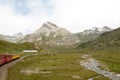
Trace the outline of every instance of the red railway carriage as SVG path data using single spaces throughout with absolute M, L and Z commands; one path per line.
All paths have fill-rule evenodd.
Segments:
M 4 64 L 5 63 L 9 62 L 18 58 L 20 58 L 20 54 L 0 54 L 0 65 Z
M 0 55 L 0 65 L 4 64 L 6 61 L 5 55 L 1 54 Z
M 12 61 L 12 55 L 10 55 L 6 54 L 5 57 L 5 62 L 9 62 Z
M 0 65 L 4 64 L 4 63 L 12 61 L 12 55 L 2 54 L 0 54 Z

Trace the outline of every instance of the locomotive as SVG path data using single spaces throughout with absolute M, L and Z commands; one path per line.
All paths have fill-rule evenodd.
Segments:
M 14 60 L 20 58 L 20 54 L 0 54 L 0 66 L 4 64 Z

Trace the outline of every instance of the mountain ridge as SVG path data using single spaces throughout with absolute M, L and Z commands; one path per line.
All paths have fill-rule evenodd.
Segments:
M 6 35 L 0 34 L 0 40 L 2 40 L 14 43 L 17 43 L 25 36 L 21 33 L 17 33 L 13 35 Z
M 81 41 L 81 43 L 88 42 L 86 41 L 91 41 L 97 38 L 103 33 L 106 32 L 114 30 L 108 27 L 109 26 L 105 26 L 101 28 L 94 27 L 90 29 L 85 30 L 82 32 L 76 33 L 76 34 L 79 38 Z
M 113 47 L 113 50 L 116 46 L 116 48 L 120 47 L 120 28 L 116 28 L 118 29 L 115 29 L 111 31 L 102 33 L 99 37 L 92 41 L 89 41 L 78 46 L 78 48 L 85 48 L 98 49 L 102 49 L 111 48 L 112 49 Z
M 35 43 L 36 47 L 40 46 L 41 45 L 48 46 L 52 47 L 50 46 L 67 46 L 67 47 L 69 46 L 74 47 L 77 43 L 77 45 L 80 44 L 85 43 L 83 42 L 91 41 L 99 37 L 102 33 L 107 32 L 113 30 L 107 26 L 105 26 L 102 28 L 93 27 L 93 28 L 86 30 L 85 30 L 82 32 L 76 33 L 72 33 L 66 29 L 58 26 L 57 25 L 50 22 L 45 22 L 47 23 L 42 23 L 44 24 L 33 33 L 25 35 L 25 36 L 21 33 L 14 34 L 13 36 L 6 35 L 2 35 L 1 33 L 0 38 L 2 40 L 3 40 L 15 43 L 33 42 Z
M 34 42 L 38 45 L 39 43 L 39 45 L 43 44 L 49 46 L 71 46 L 79 42 L 79 38 L 78 37 L 67 30 L 56 25 L 50 22 L 48 22 L 44 23 L 37 31 L 32 34 L 28 34 L 30 35 L 25 36 L 25 38 L 21 40 L 21 44 L 23 42 Z

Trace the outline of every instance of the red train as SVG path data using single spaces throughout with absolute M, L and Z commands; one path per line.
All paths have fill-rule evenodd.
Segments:
M 4 64 L 11 61 L 16 59 L 19 58 L 20 58 L 20 54 L 0 54 L 0 65 Z

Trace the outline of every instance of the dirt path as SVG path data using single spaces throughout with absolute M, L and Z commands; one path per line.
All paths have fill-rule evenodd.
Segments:
M 29 56 L 30 56 L 32 55 L 28 55 L 24 56 L 20 58 L 9 63 L 5 64 L 1 66 L 0 67 L 0 80 L 6 80 L 7 75 L 8 71 L 8 67 L 9 68 L 13 65 L 25 58 Z M 34 55 L 35 55 L 35 54 L 34 53 Z
M 84 59 L 81 63 L 81 65 L 90 70 L 92 70 L 98 73 L 99 74 L 100 74 L 109 78 L 113 80 L 120 80 L 120 77 L 118 76 L 116 76 L 118 75 L 113 72 L 106 71 L 99 68 L 98 66 L 100 66 L 99 62 L 93 58 L 89 57 L 88 55 L 84 55 L 83 58 Z M 93 80 L 93 78 L 92 78 L 88 80 Z

